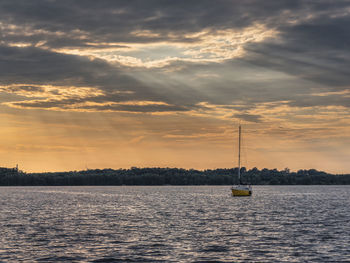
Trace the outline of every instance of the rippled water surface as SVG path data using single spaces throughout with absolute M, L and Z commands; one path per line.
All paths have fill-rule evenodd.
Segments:
M 49 262 L 65 261 L 72 262 L 350 262 L 350 186 L 255 186 L 253 196 L 249 197 L 231 197 L 229 186 L 157 186 L 153 187 L 139 186 L 113 186 L 109 187 L 0 187 L 0 262 L 28 261 Z

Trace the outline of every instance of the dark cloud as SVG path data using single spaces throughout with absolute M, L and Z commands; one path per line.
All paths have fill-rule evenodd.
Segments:
M 41 86 L 29 85 L 13 85 L 18 84 L 29 83 L 39 85 L 58 85 L 57 90 L 50 91 L 51 94 L 61 95 L 60 87 L 65 86 L 88 87 L 93 87 L 100 91 L 105 95 L 87 96 L 83 98 L 65 99 L 51 101 L 43 100 L 27 103 L 19 103 L 18 106 L 22 106 L 44 108 L 49 108 L 67 105 L 74 103 L 80 103 L 87 101 L 100 103 L 107 102 L 117 102 L 133 100 L 166 100 L 166 97 L 158 95 L 156 91 L 152 91 L 147 85 L 124 73 L 122 68 L 97 59 L 93 60 L 84 57 L 57 53 L 31 47 L 19 48 L 0 46 L 0 85 L 10 85 L 5 91 L 15 93 L 20 91 L 27 92 L 48 93 Z M 170 106 L 168 110 L 174 110 Z
M 102 106 L 85 106 L 78 108 L 84 110 L 106 111 L 120 111 L 131 112 L 144 113 L 165 112 L 171 112 L 186 111 L 190 110 L 187 108 L 182 106 L 166 105 L 106 105 Z
M 86 57 L 57 53 L 32 47 L 19 48 L 0 46 L 0 84 L 4 85 L 29 83 L 34 84 L 44 84 L 90 87 L 96 87 L 106 92 L 111 93 L 121 91 L 128 91 L 137 93 L 141 98 L 143 93 L 147 93 L 152 97 L 152 93 L 146 85 L 142 84 L 132 77 L 128 75 L 117 65 L 111 65 L 102 60 L 96 59 L 92 60 Z
M 63 100 L 58 104 L 67 103 L 79 103 L 86 101 L 101 103 L 108 102 L 117 102 L 134 100 L 141 100 L 160 101 L 174 105 L 188 105 L 193 107 L 202 97 L 195 92 L 191 92 L 191 88 L 174 83 L 153 85 L 151 86 L 144 82 L 138 80 L 132 76 L 127 68 L 114 64 L 112 65 L 102 60 L 96 59 L 92 60 L 86 57 L 57 53 L 33 47 L 28 47 L 22 48 L 14 47 L 0 46 L 0 85 L 10 85 L 27 83 L 41 85 L 53 85 L 62 86 L 93 87 L 103 92 L 103 96 L 97 95 L 93 97 L 86 97 L 69 101 Z M 35 103 L 41 109 L 45 104 L 46 108 L 57 107 L 58 100 L 53 106 L 51 101 L 40 101 L 32 102 L 32 105 L 24 104 L 33 108 Z M 20 85 L 7 88 L 7 92 L 28 91 L 28 87 L 34 87 L 36 86 L 26 86 Z M 39 93 L 41 88 L 35 87 Z M 57 95 L 61 94 L 58 89 Z M 169 110 L 173 109 L 169 106 Z
M 26 86 L 21 85 L 19 86 L 9 86 L 7 89 L 8 91 L 13 92 L 23 91 L 28 92 L 42 92 L 44 91 L 43 87 L 37 86 L 30 86 L 24 85 Z
M 23 83 L 45 83 L 43 84 L 60 83 L 62 84 L 66 82 L 77 85 L 86 84 L 89 80 L 93 80 L 97 72 L 110 72 L 111 68 L 107 63 L 97 60 L 91 61 L 87 58 L 56 53 L 32 47 L 18 48 L 4 46 L 0 46 L 0 75 L 2 84 Z
M 197 1 L 180 0 L 174 1 L 151 0 L 147 1 L 140 0 L 128 1 L 95 1 L 91 0 L 75 1 L 68 0 L 52 1 L 35 0 L 31 1 L 18 1 L 6 0 L 0 2 L 0 16 L 2 21 L 19 26 L 18 33 L 13 34 L 13 29 L 7 37 L 11 38 L 22 37 L 22 39 L 35 42 L 41 40 L 47 41 L 47 45 L 52 47 L 65 46 L 85 46 L 87 42 L 151 42 L 167 40 L 174 41 L 196 41 L 196 37 L 190 38 L 183 36 L 187 33 L 196 32 L 204 29 L 217 30 L 231 28 L 243 28 L 257 23 L 271 24 L 275 27 L 276 20 L 280 20 L 280 14 L 285 11 L 298 12 L 303 9 L 304 4 L 300 1 L 291 0 L 271 1 L 236 1 L 221 0 L 213 1 L 209 0 Z M 130 33 L 139 30 L 150 30 L 159 34 L 159 36 L 137 36 Z M 37 30 L 31 34 L 21 34 L 25 30 Z M 326 8 L 333 9 L 335 4 L 329 4 Z M 169 32 L 173 35 L 169 40 Z
M 130 105 L 128 104 L 115 104 L 111 103 L 110 98 L 105 98 L 109 100 L 108 103 L 98 105 L 78 104 L 84 102 L 91 102 L 95 100 L 95 98 L 91 98 L 91 100 L 87 99 L 82 100 L 80 99 L 74 99 L 52 100 L 44 100 L 28 101 L 16 102 L 12 103 L 12 105 L 20 108 L 43 109 L 68 110 L 73 110 L 82 111 L 86 110 L 93 111 L 110 111 L 127 112 L 144 113 L 167 112 L 171 112 L 188 111 L 189 109 L 183 106 L 179 106 L 163 104 L 148 104 L 142 105 L 132 104 L 132 100 Z M 138 101 L 133 102 L 137 103 Z
M 262 117 L 261 115 L 249 114 L 244 113 L 242 114 L 237 114 L 233 115 L 233 117 L 238 118 L 245 121 L 256 123 L 258 123 L 262 121 Z
M 249 61 L 249 63 L 279 71 L 321 84 L 335 89 L 350 85 L 350 80 L 349 76 L 350 72 L 350 30 L 347 26 L 350 22 L 350 17 L 345 18 L 335 19 L 327 21 L 313 21 L 316 25 L 310 24 L 306 24 L 284 28 L 281 36 L 283 41 L 282 43 L 276 43 L 270 42 L 258 44 L 251 44 L 246 47 L 248 53 L 244 60 Z
M 95 1 L 91 0 L 77 1 L 68 0 L 28 1 L 2 0 L 0 4 L 0 84 L 4 85 L 19 84 L 29 84 L 22 87 L 9 88 L 8 92 L 15 92 L 21 89 L 28 92 L 41 92 L 40 88 L 34 85 L 71 85 L 79 87 L 95 87 L 104 94 L 78 99 L 46 100 L 27 103 L 18 102 L 20 106 L 45 108 L 62 107 L 73 103 L 92 102 L 98 103 L 132 101 L 160 101 L 174 106 L 148 105 L 138 106 L 124 105 L 90 106 L 104 110 L 111 109 L 137 111 L 182 111 L 196 108 L 198 103 L 204 101 L 210 104 L 231 105 L 244 111 L 253 107 L 257 103 L 280 101 L 288 101 L 294 106 L 340 105 L 348 106 L 347 99 L 337 95 L 329 97 L 311 96 L 314 92 L 340 91 L 348 89 L 350 85 L 349 71 L 350 65 L 350 17 L 347 10 L 350 6 L 349 1 L 300 1 L 292 0 L 270 1 L 238 1 L 218 0 L 190 1 L 186 0 L 168 1 L 159 0 L 121 1 Z M 199 42 L 198 36 L 188 37 L 188 33 L 194 33 L 206 30 L 213 33 L 223 29 L 244 29 L 257 23 L 262 24 L 278 32 L 277 38 L 270 38 L 258 43 L 249 43 L 244 46 L 245 53 L 243 57 L 217 63 L 200 63 L 176 61 L 160 69 L 133 69 L 117 63 L 109 63 L 103 60 L 54 52 L 53 49 L 72 47 L 94 48 L 96 43 L 102 48 L 112 48 L 128 49 L 128 43 L 151 43 L 163 41 L 174 42 Z M 256 122 L 261 120 L 260 116 L 242 113 L 239 117 Z M 219 77 L 192 79 L 197 75 L 208 72 Z M 10 47 L 11 43 L 29 42 L 30 47 Z M 134 34 L 133 32 L 143 30 L 153 34 Z M 115 42 L 127 44 L 120 45 Z
M 300 35 L 293 40 L 307 42 L 311 39 L 325 41 L 324 30 L 327 30 L 328 41 L 339 46 L 344 44 L 344 41 L 338 42 L 332 37 L 341 38 L 348 42 L 348 36 L 343 33 L 348 33 L 348 17 L 340 12 L 349 7 L 349 1 L 330 2 L 325 0 L 315 1 L 287 0 L 273 1 L 261 1 L 213 0 L 191 1 L 186 0 L 168 1 L 159 0 L 107 1 L 81 0 L 77 1 L 67 0 L 53 1 L 35 0 L 29 1 L 3 0 L 0 4 L 0 20 L 2 24 L 2 35 L 10 40 L 20 39 L 33 42 L 46 41 L 48 46 L 53 47 L 78 46 L 88 46 L 88 42 L 138 42 L 173 41 L 196 41 L 196 37 L 189 38 L 185 36 L 187 33 L 198 32 L 204 29 L 215 31 L 223 29 L 244 28 L 258 23 L 265 24 L 269 27 L 279 29 L 282 33 L 294 30 Z M 130 34 L 139 30 L 148 30 L 160 34 L 157 36 L 147 36 Z M 339 24 L 332 22 L 337 19 L 345 19 Z M 6 25 L 18 26 L 7 28 Z M 173 37 L 168 37 L 171 32 Z M 313 17 L 306 20 L 308 16 Z
M 350 108 L 350 98 L 349 94 L 331 94 L 327 95 L 323 95 L 323 96 L 318 95 L 314 95 L 302 96 L 297 99 L 295 99 L 291 100 L 288 104 L 295 107 L 304 107 L 325 106 L 340 106 L 348 108 Z

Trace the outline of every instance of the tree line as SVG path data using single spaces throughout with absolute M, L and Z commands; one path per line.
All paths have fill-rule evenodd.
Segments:
M 22 172 L 17 169 L 0 168 L 0 186 L 54 186 L 95 185 L 229 185 L 238 184 L 238 178 L 237 176 L 238 168 L 228 169 L 201 170 L 173 168 L 138 168 L 134 167 L 130 169 L 96 169 L 79 171 L 59 172 L 29 173 Z M 271 169 L 265 169 L 260 170 L 256 168 L 248 170 L 244 166 L 241 170 L 243 183 L 257 185 L 322 185 L 345 184 L 350 184 L 350 174 L 331 174 L 313 169 L 305 170 L 300 170 L 296 172 L 290 172 L 287 168 L 283 170 Z

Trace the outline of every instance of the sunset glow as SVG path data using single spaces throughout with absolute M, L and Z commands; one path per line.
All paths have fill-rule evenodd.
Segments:
M 343 1 L 318 3 L 280 1 L 274 5 L 262 1 L 112 1 L 107 5 L 94 1 L 10 1 L 0 2 L 0 167 L 13 167 L 18 163 L 21 170 L 30 172 L 76 170 L 89 168 L 174 167 L 204 169 L 236 167 L 237 130 L 239 122 L 243 126 L 245 166 L 263 168 L 317 169 L 337 173 L 350 173 L 350 26 L 349 3 Z

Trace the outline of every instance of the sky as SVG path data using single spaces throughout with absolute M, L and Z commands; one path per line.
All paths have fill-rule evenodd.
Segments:
M 350 173 L 350 1 L 248 0 L 131 0 L 127 1 L 63 0 L 1 0 L 0 8 L 0 167 L 14 167 L 17 163 L 20 169 L 27 172 L 62 171 L 102 168 L 157 167 L 177 167 L 199 169 L 229 168 L 237 166 L 238 125 L 242 124 L 243 138 L 243 165 L 249 168 L 316 169 L 334 173 Z

